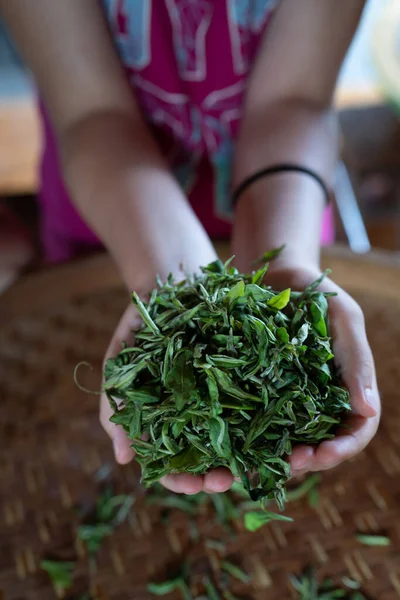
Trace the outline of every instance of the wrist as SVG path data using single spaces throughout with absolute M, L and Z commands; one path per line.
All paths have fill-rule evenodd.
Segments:
M 171 273 L 178 279 L 182 279 L 186 273 L 196 272 L 203 266 L 216 259 L 215 251 L 209 238 L 184 197 L 171 186 L 169 190 L 168 181 L 160 177 L 158 185 L 156 174 L 151 181 L 143 187 L 148 192 L 138 197 L 128 184 L 124 192 L 125 200 L 111 218 L 108 230 L 103 236 L 104 243 L 118 265 L 128 289 L 140 288 L 144 290 L 154 288 L 156 275 L 164 279 Z
M 233 239 L 234 252 L 238 259 L 238 267 L 248 271 L 251 264 L 267 251 L 284 245 L 285 249 L 277 260 L 282 263 L 298 263 L 318 267 L 319 263 L 321 227 L 324 204 L 323 194 L 314 181 L 300 174 L 289 174 L 283 173 L 257 181 L 247 189 L 239 201 L 236 208 Z

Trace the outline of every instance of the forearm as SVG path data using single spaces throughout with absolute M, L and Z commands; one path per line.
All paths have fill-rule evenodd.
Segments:
M 241 266 L 248 268 L 250 262 L 269 248 L 286 244 L 286 249 L 282 259 L 318 265 L 322 217 L 326 202 L 322 187 L 308 175 L 292 172 L 272 175 L 261 179 L 249 187 L 240 199 L 237 206 L 234 238 L 235 252 L 239 247 Z M 292 102 L 269 108 L 262 114 L 245 115 L 238 141 L 234 175 L 234 185 L 238 185 L 245 178 L 260 169 L 281 163 L 294 163 L 313 169 L 329 187 L 333 186 L 335 165 L 337 160 L 338 130 L 336 117 L 333 113 L 305 104 Z
M 65 178 L 72 200 L 89 225 L 97 234 L 115 258 L 129 288 L 152 286 L 156 272 L 165 277 L 169 270 L 177 271 L 180 261 L 187 270 L 193 270 L 214 256 L 211 244 L 170 173 L 144 121 L 115 49 L 101 4 L 96 0 L 40 0 L 32 13 L 30 0 L 14 0 L 10 2 L 0 0 L 0 9 L 27 63 L 33 71 L 56 134 Z
M 59 142 L 66 181 L 73 200 L 81 214 L 105 245 L 116 261 L 129 288 L 145 288 L 153 285 L 155 275 L 167 276 L 170 271 L 177 271 L 181 263 L 186 270 L 192 271 L 214 258 L 214 251 L 206 234 L 195 216 L 175 179 L 164 161 L 145 124 L 118 114 L 102 114 L 77 124 L 74 128 L 60 135 Z

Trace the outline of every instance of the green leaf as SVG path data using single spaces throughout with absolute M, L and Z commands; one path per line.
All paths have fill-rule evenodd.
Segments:
M 226 571 L 228 574 L 242 582 L 246 584 L 249 583 L 250 579 L 249 575 L 237 566 L 227 560 L 226 560 L 222 562 L 221 566 L 222 570 Z
M 193 367 L 191 360 L 191 354 L 189 350 L 182 350 L 177 356 L 173 362 L 172 367 L 167 376 L 165 382 L 166 387 L 173 395 L 177 410 L 182 410 L 190 401 L 194 391 L 196 390 L 196 382 L 194 374 Z
M 297 336 L 298 344 L 300 345 L 304 344 L 304 343 L 308 337 L 309 333 L 309 327 L 308 323 L 304 323 L 300 328 L 298 332 L 296 338 Z
M 178 454 L 173 457 L 169 462 L 169 467 L 171 471 L 182 472 L 187 471 L 196 466 L 203 464 L 204 460 L 202 452 L 196 448 L 196 447 L 192 446 L 185 449 Z
M 131 419 L 129 423 L 129 437 L 131 438 L 135 438 L 140 436 L 142 432 L 141 423 L 141 411 L 139 410 L 134 409 L 132 416 L 131 414 Z
M 285 247 L 285 243 L 283 245 L 277 248 L 271 250 L 263 254 L 262 257 L 256 262 L 266 263 L 277 257 L 281 254 Z
M 163 425 L 162 430 L 162 437 L 163 443 L 166 449 L 168 450 L 171 455 L 175 455 L 181 451 L 181 447 L 168 435 L 169 425 L 170 424 L 166 421 Z
M 75 562 L 42 560 L 40 564 L 42 570 L 44 570 L 49 576 L 54 586 L 59 589 L 65 591 L 72 587 L 73 577 L 73 571 L 75 567 Z
M 251 284 L 261 284 L 264 277 L 268 269 L 268 264 L 265 264 L 264 266 L 260 268 L 257 272 L 254 273 L 252 277 Z
M 342 578 L 342 582 L 347 588 L 355 590 L 359 590 L 361 586 L 360 587 L 360 582 L 350 578 L 351 577 L 345 576 Z
M 289 341 L 289 335 L 287 331 L 284 327 L 279 327 L 276 332 L 276 336 L 279 341 L 283 344 L 287 344 Z
M 138 374 L 146 368 L 147 364 L 145 360 L 141 360 L 141 361 L 135 364 L 131 365 L 125 365 L 121 367 L 114 368 L 112 375 L 109 375 L 104 384 L 104 390 L 117 389 L 124 388 L 132 384 L 132 383 L 136 378 Z
M 235 301 L 244 296 L 245 290 L 245 284 L 243 280 L 240 280 L 233 286 L 229 292 L 226 297 L 230 305 L 232 305 Z
M 313 326 L 319 334 L 323 337 L 327 337 L 327 328 L 324 316 L 320 308 L 316 302 L 312 302 L 310 306 L 310 313 Z
M 89 554 L 93 555 L 97 553 L 102 545 L 105 538 L 111 536 L 114 530 L 113 526 L 109 524 L 98 523 L 96 524 L 86 524 L 78 526 L 77 534 L 77 538 L 85 542 Z
M 281 310 L 287 306 L 290 300 L 290 295 L 291 291 L 290 288 L 284 290 L 272 298 L 267 302 L 267 305 L 272 308 L 274 308 L 278 310 Z
M 218 456 L 222 458 L 230 459 L 232 451 L 231 448 L 231 444 L 229 436 L 228 425 L 221 417 L 214 417 L 209 420 L 210 440 L 213 447 Z
M 133 294 L 133 301 L 137 308 L 140 315 L 147 326 L 154 334 L 159 335 L 160 331 L 156 324 L 155 324 L 148 311 L 143 303 L 135 291 Z
M 239 368 L 248 364 L 248 363 L 245 359 L 241 359 L 224 355 L 213 355 L 208 357 L 210 363 L 220 368 L 230 369 L 234 369 Z
M 247 392 L 242 389 L 237 385 L 234 384 L 232 378 L 221 370 L 216 368 L 212 370 L 218 385 L 221 391 L 228 395 L 241 400 L 249 400 L 257 402 L 262 402 L 261 398 Z
M 392 543 L 390 538 L 386 536 L 381 535 L 369 534 L 356 534 L 356 538 L 361 544 L 369 546 L 388 546 Z
M 256 531 L 273 520 L 286 521 L 293 521 L 293 519 L 284 515 L 274 513 L 267 511 L 261 512 L 247 512 L 245 515 L 245 528 L 249 531 L 253 532 Z
M 175 591 L 180 589 L 184 581 L 181 577 L 159 583 L 148 583 L 147 589 L 151 593 L 156 596 L 163 596 L 171 593 Z
M 202 271 L 207 273 L 211 273 L 220 274 L 224 272 L 225 268 L 224 263 L 219 259 L 217 259 L 217 260 L 211 263 L 204 267 L 202 267 Z
M 222 598 L 217 589 L 209 577 L 206 577 L 205 582 L 205 586 L 207 594 L 207 600 L 222 600 Z
M 215 417 L 219 415 L 223 411 L 219 401 L 219 391 L 217 383 L 214 376 L 210 370 L 207 370 L 206 373 L 207 378 L 206 382 L 207 384 L 211 407 L 210 414 Z

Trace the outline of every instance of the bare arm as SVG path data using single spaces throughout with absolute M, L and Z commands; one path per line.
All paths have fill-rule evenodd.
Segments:
M 116 55 L 97 0 L 0 0 L 0 8 L 28 64 L 32 68 L 55 127 L 66 181 L 75 204 L 114 256 L 130 289 L 147 291 L 153 287 L 156 274 L 165 277 L 169 272 L 178 272 L 182 263 L 190 272 L 216 258 L 211 243 L 165 163 L 141 116 Z M 209 490 L 220 491 L 222 478 L 223 490 L 230 486 L 233 477 L 227 472 L 222 476 L 217 472 L 198 478 L 186 475 L 174 475 L 163 484 L 178 492 L 198 491 L 207 485 Z M 133 456 L 129 441 L 121 428 L 110 423 L 111 410 L 107 399 L 103 393 L 100 404 L 100 420 L 112 440 L 117 461 L 121 463 L 129 462 Z M 137 324 L 137 317 L 131 304 L 118 325 L 106 354 L 106 358 L 115 355 Z
M 0 9 L 26 61 L 33 71 L 56 132 L 65 178 L 73 200 L 88 223 L 96 232 L 115 257 L 129 287 L 144 287 L 154 281 L 155 271 L 163 275 L 183 261 L 188 268 L 194 268 L 214 256 L 209 241 L 165 163 L 140 113 L 117 56 L 103 15 L 97 0 L 37 0 L 34 4 L 29 0 L 0 0 Z M 191 240 L 189 246 L 183 232 Z
M 362 0 L 282 0 L 259 56 L 250 82 L 245 113 L 236 155 L 236 184 L 258 169 L 281 162 L 295 162 L 313 169 L 329 184 L 333 183 L 334 168 L 337 158 L 337 121 L 331 109 L 333 91 L 342 60 L 356 28 L 364 4 Z M 319 276 L 319 251 L 321 222 L 325 201 L 322 190 L 313 179 L 301 174 L 286 173 L 261 180 L 248 189 L 239 202 L 235 225 L 234 245 L 240 268 L 248 268 L 250 262 L 270 248 L 285 243 L 287 247 L 281 258 L 272 262 L 267 282 L 279 288 L 303 289 Z M 315 447 L 296 446 L 290 459 L 293 474 L 330 468 L 363 449 L 375 434 L 379 422 L 380 404 L 373 358 L 368 342 L 361 310 L 351 298 L 328 279 L 323 284 L 325 291 L 338 293 L 337 298 L 330 298 L 330 318 L 334 341 L 335 360 L 351 396 L 352 414 L 348 422 L 352 430 L 343 430 L 334 438 Z
M 235 184 L 255 171 L 266 166 L 284 162 L 298 163 L 315 170 L 330 186 L 333 182 L 334 169 L 337 158 L 338 134 L 337 119 L 331 108 L 333 91 L 342 61 L 356 29 L 364 4 L 364 0 L 301 0 L 282 0 L 262 47 L 250 80 L 244 116 L 236 153 Z M 236 221 L 235 248 L 243 266 L 270 247 L 287 244 L 286 259 L 318 265 L 321 221 L 325 200 L 318 184 L 307 176 L 291 173 L 266 178 L 253 185 L 239 202 Z

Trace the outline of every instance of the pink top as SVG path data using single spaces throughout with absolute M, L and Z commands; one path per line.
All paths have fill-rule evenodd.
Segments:
M 231 168 L 234 142 L 241 116 L 246 81 L 260 42 L 277 4 L 278 0 L 102 0 L 112 35 L 132 88 L 162 150 L 189 198 L 195 212 L 211 237 L 228 237 L 231 231 Z M 83 222 L 70 202 L 62 181 L 54 136 L 43 109 L 44 135 L 44 149 L 41 173 L 42 238 L 46 255 L 49 261 L 67 260 L 78 252 L 100 244 Z M 330 242 L 333 238 L 332 215 L 327 213 L 323 230 L 323 242 Z

